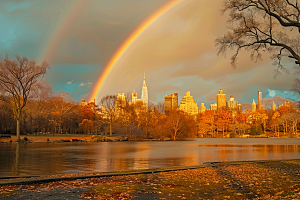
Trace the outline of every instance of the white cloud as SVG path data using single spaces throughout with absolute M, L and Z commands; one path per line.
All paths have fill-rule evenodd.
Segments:
M 83 83 L 80 83 L 79 87 L 81 87 L 85 86 L 85 83 L 81 82 Z
M 274 97 L 276 95 L 276 91 L 274 90 L 268 89 L 269 95 L 270 97 Z
M 70 81 L 66 83 L 70 85 L 71 83 L 72 85 L 73 80 Z

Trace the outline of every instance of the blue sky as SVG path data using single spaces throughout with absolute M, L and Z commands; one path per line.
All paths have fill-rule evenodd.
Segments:
M 247 52 L 241 52 L 236 69 L 231 68 L 229 56 L 217 56 L 214 44 L 215 38 L 226 33 L 226 15 L 222 16 L 219 11 L 221 7 L 221 0 L 209 1 L 187 0 L 179 7 L 166 14 L 151 26 L 117 66 L 109 78 L 103 91 L 95 101 L 99 101 L 106 94 L 127 93 L 137 91 L 140 96 L 144 71 L 146 75 L 146 81 L 148 88 L 150 101 L 156 103 L 162 101 L 165 95 L 178 92 L 180 100 L 189 90 L 199 106 L 203 101 L 208 108 L 215 100 L 219 89 L 223 89 L 228 99 L 231 94 L 241 103 L 252 102 L 252 98 L 256 100 L 257 90 L 262 90 L 264 99 L 276 96 L 297 100 L 298 97 L 288 92 L 293 84 L 293 80 L 296 76 L 291 73 L 282 75 L 275 79 L 273 71 L 276 67 L 268 54 L 264 55 L 262 61 L 254 62 L 250 59 Z M 70 93 L 75 101 L 88 98 L 93 86 L 109 60 L 123 42 L 144 20 L 169 0 L 91 0 L 85 2 L 85 7 L 75 15 L 71 22 L 66 25 L 64 33 L 47 61 L 51 67 L 44 79 L 51 84 L 54 91 L 58 92 L 62 90 Z M 0 4 L 0 21 L 1 25 L 0 54 L 2 58 L 7 52 L 12 59 L 15 52 L 41 62 L 39 57 L 45 50 L 48 41 L 55 35 L 60 23 L 68 16 L 68 12 L 78 1 L 68 0 L 37 1 L 29 0 L 2 0 Z M 287 61 L 286 65 L 291 69 L 292 61 Z

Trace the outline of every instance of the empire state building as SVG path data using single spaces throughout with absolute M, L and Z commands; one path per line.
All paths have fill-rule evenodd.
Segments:
M 145 80 L 145 72 L 144 74 L 144 78 L 142 90 L 141 98 L 143 102 L 143 103 L 146 107 L 148 110 L 148 92 Z

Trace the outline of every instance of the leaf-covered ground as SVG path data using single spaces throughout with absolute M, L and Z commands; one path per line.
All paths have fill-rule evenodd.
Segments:
M 220 164 L 214 167 L 210 167 L 188 170 L 157 173 L 120 176 L 100 178 L 96 178 L 68 181 L 58 181 L 49 183 L 25 185 L 13 185 L 0 187 L 0 199 L 300 199 L 300 160 L 294 160 L 292 161 L 276 161 L 263 163 L 249 164 Z

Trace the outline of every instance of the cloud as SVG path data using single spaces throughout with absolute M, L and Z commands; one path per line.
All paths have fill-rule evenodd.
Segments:
M 72 84 L 73 80 L 70 81 L 66 83 L 69 85 Z
M 81 82 L 79 86 L 80 87 L 86 86 L 85 85 L 85 83 Z

